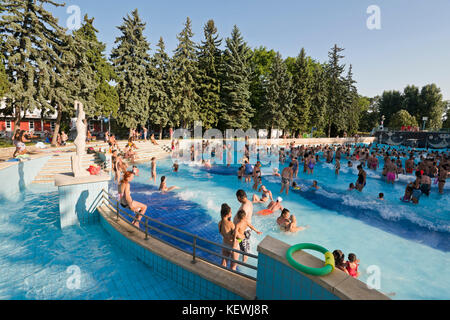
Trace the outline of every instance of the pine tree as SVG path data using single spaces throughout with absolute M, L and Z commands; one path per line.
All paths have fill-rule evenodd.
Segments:
M 219 69 L 222 63 L 222 54 L 220 48 L 222 41 L 217 34 L 217 29 L 213 20 L 209 20 L 204 27 L 204 31 L 205 41 L 202 42 L 198 49 L 199 72 L 198 75 L 198 92 L 200 99 L 201 106 L 199 115 L 206 130 L 217 126 L 219 120 L 220 110 L 220 90 Z
M 302 48 L 299 55 L 295 61 L 293 73 L 293 88 L 296 97 L 294 101 L 294 106 L 292 116 L 290 120 L 292 130 L 298 130 L 301 132 L 307 131 L 310 127 L 310 118 L 312 93 L 311 95 L 313 79 L 312 69 L 310 65 L 310 60 L 306 55 L 304 48 Z
M 190 18 L 187 17 L 184 29 L 181 32 L 177 37 L 179 42 L 173 56 L 174 88 L 174 93 L 173 100 L 183 128 L 193 125 L 194 121 L 199 120 L 199 106 L 200 98 L 197 93 L 198 87 L 197 81 L 198 77 L 198 62 L 196 54 L 196 46 L 192 39 L 194 35 L 192 31 Z
M 51 13 L 44 9 L 44 5 L 51 5 L 55 7 L 64 6 L 54 1 L 46 0 L 40 0 L 38 5 L 37 0 L 3 0 L 2 5 L 3 15 L 0 21 L 0 34 L 3 40 L 0 44 L 0 51 L 4 55 L 6 72 L 10 86 L 10 90 L 6 95 L 8 107 L 7 112 L 15 113 L 15 128 L 20 127 L 22 111 L 24 113 L 35 109 L 52 108 L 49 104 L 47 98 L 43 92 L 44 88 L 37 83 L 44 83 L 51 78 L 51 74 L 61 61 L 55 49 L 62 45 L 59 36 L 62 32 L 62 28 L 58 25 L 57 20 Z
M 328 124 L 328 137 L 331 137 L 331 131 L 333 126 L 337 130 L 345 130 L 345 112 L 344 108 L 345 90 L 345 84 L 342 75 L 346 65 L 341 65 L 340 60 L 345 57 L 340 54 L 344 49 L 335 45 L 329 53 L 329 61 L 327 65 L 328 91 L 328 101 L 326 113 L 326 120 Z
M 311 104 L 310 114 L 311 124 L 312 128 L 316 128 L 319 134 L 323 134 L 326 130 L 325 116 L 328 105 L 328 86 L 325 69 L 325 66 L 317 63 L 313 64 L 313 76 Z
M 250 104 L 254 110 L 254 116 L 251 121 L 254 128 L 263 128 L 267 126 L 263 114 L 263 109 L 265 94 L 265 89 L 271 70 L 272 65 L 277 53 L 273 50 L 269 50 L 265 47 L 262 46 L 254 49 L 250 61 L 251 74 L 250 75 Z
M 52 144 L 56 144 L 63 115 L 75 116 L 74 104 L 75 100 L 82 102 L 87 118 L 102 114 L 101 109 L 96 100 L 95 95 L 98 85 L 97 76 L 92 63 L 88 54 L 97 44 L 89 40 L 83 39 L 82 34 L 75 31 L 72 35 L 67 35 L 61 31 L 58 38 L 63 39 L 63 44 L 59 49 L 55 48 L 61 61 L 50 75 L 49 81 L 45 78 L 38 82 L 39 87 L 43 88 L 46 97 L 51 102 L 46 111 L 52 113 L 57 112 L 57 116 Z
M 8 81 L 8 78 L 6 73 L 4 64 L 3 62 L 4 58 L 0 55 L 0 101 L 1 101 L 6 93 L 10 91 L 9 90 L 10 85 Z
M 116 81 L 117 77 L 112 66 L 104 54 L 106 47 L 106 45 L 98 40 L 97 36 L 98 30 L 93 26 L 94 18 L 89 19 L 87 15 L 84 18 L 84 22 L 80 29 L 74 32 L 76 35 L 88 42 L 89 46 L 86 51 L 85 54 L 92 69 L 95 74 L 96 88 L 94 92 L 95 101 L 98 108 L 95 109 L 94 116 L 106 116 L 111 115 L 116 118 L 119 105 L 119 99 L 117 91 L 110 83 L 112 81 Z
M 148 76 L 150 59 L 149 52 L 150 46 L 143 34 L 146 24 L 142 22 L 136 9 L 129 15 L 123 19 L 123 24 L 117 28 L 122 32 L 121 36 L 116 38 L 115 43 L 118 45 L 112 50 L 111 59 L 114 70 L 118 77 L 118 83 L 116 88 L 119 95 L 119 106 L 117 122 L 121 125 L 130 129 L 146 125 L 149 115 L 150 82 Z
M 224 127 L 228 129 L 235 128 L 244 129 L 248 129 L 252 126 L 250 121 L 254 113 L 253 109 L 249 102 L 250 96 L 249 85 L 250 87 L 250 68 L 249 63 L 251 56 L 251 51 L 243 39 L 237 26 L 234 26 L 231 37 L 226 39 L 226 49 L 224 55 L 224 70 L 221 95 L 222 105 L 222 122 Z
M 167 126 L 168 124 L 173 125 L 171 121 L 174 107 L 171 98 L 171 91 L 173 87 L 171 86 L 169 77 L 171 73 L 170 59 L 165 51 L 165 45 L 162 37 L 161 37 L 157 46 L 158 48 L 153 58 L 152 62 L 154 66 L 154 90 L 152 90 L 150 98 L 150 112 L 149 119 L 150 123 L 158 126 L 160 134 L 158 138 L 162 139 L 163 128 Z
M 353 80 L 352 64 L 351 66 L 350 64 L 347 76 L 345 80 L 346 89 L 345 93 L 345 97 L 344 108 L 346 110 L 344 114 L 346 119 L 345 124 L 345 130 L 352 134 L 356 133 L 358 131 L 361 114 L 361 107 L 359 103 L 359 96 L 355 85 L 356 81 Z
M 267 84 L 266 85 L 266 92 L 263 111 L 266 127 L 272 129 L 281 129 L 283 130 L 288 128 L 289 121 L 292 110 L 292 106 L 295 95 L 292 89 L 292 82 L 291 77 L 287 70 L 287 68 L 279 53 L 277 53 L 273 62 Z

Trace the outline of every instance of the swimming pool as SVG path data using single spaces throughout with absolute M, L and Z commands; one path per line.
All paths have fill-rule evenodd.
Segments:
M 48 192 L 48 187 L 32 185 L 24 192 L 17 195 L 15 201 L 0 202 L 0 276 L 0 299 L 5 300 L 73 300 L 188 300 L 192 299 L 201 300 L 199 296 L 182 288 L 173 281 L 154 272 L 133 256 L 125 253 L 115 245 L 112 239 L 100 225 L 67 228 L 63 230 L 59 229 L 58 194 L 56 190 Z
M 256 253 L 257 245 L 267 234 L 292 245 L 302 242 L 310 242 L 319 244 L 331 250 L 339 249 L 346 253 L 355 253 L 361 261 L 361 280 L 365 282 L 370 275 L 365 270 L 370 266 L 379 266 L 381 274 L 381 291 L 394 299 L 448 299 L 450 295 L 450 276 L 443 270 L 450 262 L 450 220 L 448 206 L 450 199 L 448 192 L 442 196 L 433 191 L 429 198 L 422 197 L 419 207 L 403 203 L 399 199 L 404 193 L 407 178 L 398 182 L 393 187 L 385 184 L 378 173 L 368 172 L 368 183 L 363 193 L 347 192 L 348 184 L 357 180 L 354 169 L 343 168 L 339 177 L 334 176 L 334 166 L 320 162 L 317 167 L 313 176 L 308 176 L 300 171 L 297 183 L 310 185 L 314 178 L 322 188 L 318 191 L 292 192 L 287 196 L 283 195 L 284 205 L 296 216 L 300 225 L 310 225 L 306 231 L 295 234 L 286 234 L 281 232 L 275 222 L 277 216 L 253 217 L 254 226 L 265 233 L 259 237 L 254 232 L 251 239 L 252 253 Z M 239 181 L 236 177 L 215 171 L 207 171 L 200 167 L 191 165 L 181 165 L 178 174 L 171 171 L 172 160 L 158 161 L 158 181 L 156 185 L 149 181 L 150 173 L 150 164 L 141 165 L 140 177 L 135 178 L 132 185 L 132 191 L 138 201 L 146 202 L 150 207 L 148 215 L 161 219 L 168 224 L 173 223 L 185 230 L 217 242 L 221 241 L 218 231 L 217 224 L 220 219 L 220 207 L 222 203 L 230 204 L 234 216 L 240 206 L 235 197 L 236 190 L 244 188 L 250 199 L 253 195 L 252 183 L 246 184 Z M 174 197 L 182 201 L 179 206 L 192 205 L 178 212 L 170 205 L 165 212 L 159 209 L 152 214 L 152 203 L 156 198 L 148 197 L 156 191 L 161 175 L 167 175 L 167 186 L 178 185 L 181 189 L 165 197 Z M 274 197 L 278 196 L 280 188 L 280 179 L 272 176 L 263 176 L 263 183 L 273 192 Z M 384 192 L 386 200 L 382 203 L 376 198 L 380 192 Z M 255 212 L 265 208 L 261 205 L 255 205 Z

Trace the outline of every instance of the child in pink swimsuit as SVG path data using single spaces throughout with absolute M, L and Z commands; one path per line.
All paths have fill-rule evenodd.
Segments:
M 358 271 L 359 264 L 360 260 L 357 260 L 356 255 L 352 253 L 348 255 L 348 260 L 346 268 L 350 276 L 355 277 L 353 278 L 358 278 L 360 274 Z

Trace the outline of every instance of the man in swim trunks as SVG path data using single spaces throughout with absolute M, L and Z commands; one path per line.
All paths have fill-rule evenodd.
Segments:
M 248 200 L 247 195 L 244 190 L 238 190 L 236 194 L 237 199 L 240 204 L 241 202 L 241 206 L 239 210 L 244 210 L 246 214 L 246 218 L 247 218 L 249 224 L 252 224 L 253 209 L 253 205 L 252 201 Z M 236 220 L 234 222 L 236 225 Z
M 289 167 L 285 168 L 282 172 L 281 176 L 282 180 L 282 187 L 280 193 L 281 195 L 285 189 L 286 191 L 286 195 L 288 195 L 290 186 L 292 181 L 293 181 L 293 165 L 294 164 L 290 163 Z
M 240 250 L 246 253 L 250 252 L 250 244 L 249 240 L 250 236 L 250 230 L 254 231 L 259 235 L 263 234 L 255 228 L 248 222 L 248 218 L 244 210 L 240 209 L 237 213 L 235 220 L 235 227 L 234 238 L 239 244 Z M 243 260 L 244 264 L 248 260 L 248 256 L 244 255 Z M 237 257 L 235 260 L 239 259 Z
M 243 211 L 245 212 L 245 216 L 248 225 L 252 225 L 253 208 L 253 204 L 252 202 L 248 200 L 247 196 L 244 190 L 238 190 L 236 194 L 237 199 L 240 204 L 241 202 L 241 206 L 239 210 L 239 211 Z M 245 230 L 245 239 L 247 240 L 250 238 L 251 234 L 251 228 L 247 228 L 247 230 Z M 237 225 L 239 221 L 238 215 L 236 215 L 233 222 L 237 227 Z M 248 257 L 244 255 L 244 262 L 246 262 Z

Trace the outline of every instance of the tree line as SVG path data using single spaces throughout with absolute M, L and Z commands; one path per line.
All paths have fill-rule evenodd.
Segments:
M 70 33 L 59 25 L 57 19 L 45 8 L 63 6 L 57 2 L 48 0 L 3 0 L 0 9 L 0 95 L 6 98 L 6 113 L 15 114 L 16 128 L 20 123 L 21 112 L 41 110 L 43 115 L 58 112 L 55 130 L 57 134 L 62 121 L 74 116 L 73 101 L 79 99 L 85 106 L 87 117 L 112 116 L 120 127 L 128 129 L 149 126 L 162 133 L 164 128 L 192 127 L 195 120 L 201 120 L 205 129 L 214 128 L 223 129 L 282 129 L 295 136 L 315 130 L 317 135 L 349 135 L 373 124 L 375 116 L 382 114 L 390 119 L 392 107 L 398 108 L 397 101 L 386 93 L 380 98 L 372 99 L 358 95 L 351 65 L 347 68 L 342 62 L 344 49 L 336 45 L 331 48 L 326 62 L 320 62 L 310 58 L 302 48 L 297 57 L 283 58 L 280 53 L 262 47 L 251 49 L 236 25 L 227 39 L 221 38 L 213 20 L 207 21 L 203 29 L 203 39 L 199 44 L 193 41 L 192 23 L 188 16 L 177 38 L 179 43 L 171 56 L 166 50 L 164 41 L 161 36 L 154 50 L 145 35 L 146 23 L 141 20 L 137 9 L 126 16 L 118 28 L 120 36 L 116 38 L 110 57 L 105 54 L 106 45 L 98 40 L 93 18 L 85 16 L 81 28 Z M 431 108 L 436 119 L 441 109 L 434 106 L 439 90 L 435 85 L 420 92 L 422 107 L 406 109 L 419 118 L 425 105 Z M 439 126 L 439 120 L 432 120 L 432 126 Z M 408 94 L 408 101 L 412 101 L 413 94 Z

